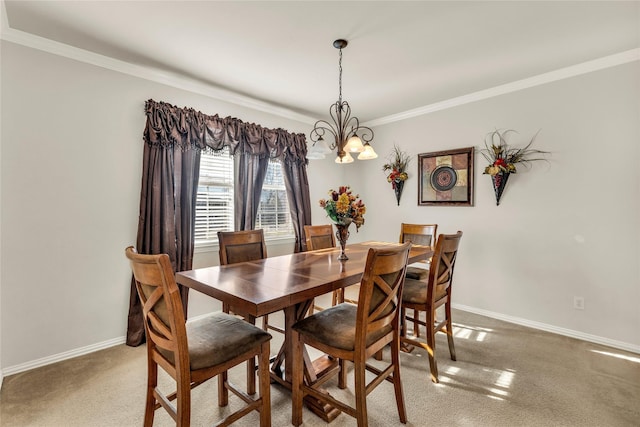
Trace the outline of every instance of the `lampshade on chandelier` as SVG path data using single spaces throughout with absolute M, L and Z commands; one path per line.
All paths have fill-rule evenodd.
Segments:
M 314 142 L 307 155 L 307 159 L 324 159 L 326 154 L 337 151 L 336 163 L 350 163 L 354 161 L 352 154 L 359 153 L 358 160 L 374 159 L 378 157 L 369 142 L 373 139 L 373 131 L 368 127 L 360 126 L 358 117 L 351 117 L 351 108 L 347 101 L 342 101 L 342 50 L 349 43 L 341 38 L 333 42 L 333 46 L 339 50 L 339 96 L 338 101 L 330 106 L 329 112 L 333 123 L 323 120 L 318 120 L 310 134 L 310 139 Z M 323 139 L 327 133 L 333 136 L 334 141 L 329 144 Z

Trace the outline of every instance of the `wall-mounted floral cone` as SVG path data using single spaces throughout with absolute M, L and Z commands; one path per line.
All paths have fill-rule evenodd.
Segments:
M 400 203 L 400 200 L 404 184 L 404 181 L 399 181 L 401 182 L 397 182 L 396 181 L 394 191 L 396 196 L 397 202 L 398 207 Z
M 500 173 L 491 176 L 492 181 L 496 198 L 496 205 L 499 205 L 501 196 L 506 185 L 509 177 L 511 173 Z

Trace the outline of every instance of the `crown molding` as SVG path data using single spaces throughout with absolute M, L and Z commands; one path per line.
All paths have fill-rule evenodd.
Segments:
M 150 67 L 136 65 L 58 42 L 18 30 L 12 29 L 5 25 L 3 26 L 0 38 L 4 40 L 49 53 L 107 69 L 163 84 L 241 106 L 309 124 L 315 123 L 316 119 L 284 108 L 211 85 L 173 73 L 166 72 Z
M 166 72 L 153 68 L 136 65 L 61 43 L 28 33 L 10 28 L 7 21 L 4 1 L 2 1 L 2 18 L 0 38 L 7 41 L 97 66 L 195 93 L 255 110 L 264 112 L 304 123 L 313 124 L 317 119 L 265 102 L 173 73 Z M 364 126 L 373 127 L 409 119 L 482 100 L 553 82 L 616 66 L 640 60 L 640 47 L 627 51 L 578 64 L 528 78 L 449 99 L 365 122 Z
M 365 126 L 378 126 L 408 119 L 490 98 L 553 82 L 608 68 L 640 60 L 640 47 L 630 50 L 553 71 L 502 85 L 464 95 L 403 112 L 375 119 L 362 124 Z

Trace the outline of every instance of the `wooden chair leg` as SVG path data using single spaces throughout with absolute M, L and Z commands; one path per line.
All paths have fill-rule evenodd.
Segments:
M 343 359 L 339 359 L 339 368 L 338 387 L 341 389 L 345 389 L 347 386 L 347 378 L 346 361 Z
M 303 365 L 302 344 L 299 339 L 299 334 L 294 330 L 291 335 L 293 351 L 292 376 L 292 425 L 297 427 L 302 424 L 302 419 L 303 391 L 302 387 L 304 366 Z
M 154 391 L 157 386 L 158 367 L 156 363 L 149 358 L 148 369 L 147 389 L 145 410 L 144 421 L 144 427 L 152 427 L 154 418 L 155 410 L 155 405 L 156 401 L 154 395 Z
M 450 302 L 445 302 L 446 323 L 446 330 L 448 342 L 449 349 L 451 360 L 456 361 L 456 354 L 454 345 L 453 334 L 452 322 L 451 313 L 451 307 Z
M 247 383 L 247 394 L 252 395 L 256 394 L 256 361 L 254 357 L 246 361 Z M 244 320 L 255 326 L 256 320 L 255 316 L 249 315 L 244 315 Z M 263 329 L 266 330 L 265 327 L 266 323 L 263 317 Z
M 221 408 L 228 405 L 228 390 L 226 386 L 228 379 L 228 375 L 227 371 L 225 371 L 218 375 L 218 404 Z
M 355 391 L 355 399 L 357 427 L 368 427 L 368 421 L 366 401 L 366 382 L 364 361 L 354 361 Z
M 416 309 L 414 309 L 414 314 L 413 329 L 413 333 L 416 338 L 418 338 L 420 335 L 419 325 L 418 320 L 420 312 Z
M 255 357 L 250 358 L 252 359 L 247 360 L 246 366 L 247 372 L 247 394 L 252 395 L 256 394 L 256 366 Z
M 426 322 L 427 326 L 426 331 L 427 350 L 429 361 L 432 382 L 439 383 L 438 377 L 438 373 L 436 361 L 435 356 L 435 331 L 434 327 L 435 317 L 434 311 L 430 309 L 426 311 Z
M 189 427 L 190 425 L 191 404 L 190 400 L 191 396 L 191 385 L 190 378 L 181 378 L 179 375 L 176 381 L 177 385 L 177 419 L 176 421 L 177 427 Z
M 400 341 L 399 336 L 394 339 L 391 345 L 391 358 L 393 366 L 393 381 L 396 400 L 399 417 L 401 423 L 406 424 L 407 420 L 406 410 L 400 373 L 400 359 L 399 355 Z
M 262 401 L 262 406 L 260 409 L 260 427 L 271 427 L 271 411 L 270 388 L 270 375 L 269 371 L 270 353 L 270 345 L 269 341 L 267 341 L 261 345 L 261 353 L 259 356 L 258 371 L 259 379 L 259 389 L 260 387 L 259 397 Z
M 407 325 L 408 321 L 406 313 L 406 310 L 403 305 L 401 308 L 400 321 L 401 322 L 400 329 L 400 336 L 406 338 L 407 336 Z M 409 344 L 406 342 L 401 341 L 400 346 L 402 352 L 408 353 L 412 352 L 414 348 L 413 345 Z M 414 312 L 415 314 L 415 309 Z

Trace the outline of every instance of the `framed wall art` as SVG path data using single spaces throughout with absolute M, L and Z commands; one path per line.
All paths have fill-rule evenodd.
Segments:
M 418 206 L 473 206 L 474 147 L 467 147 L 458 149 L 427 153 L 419 154 L 418 159 L 419 178 L 418 187 Z

